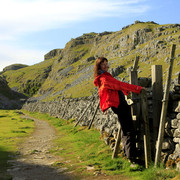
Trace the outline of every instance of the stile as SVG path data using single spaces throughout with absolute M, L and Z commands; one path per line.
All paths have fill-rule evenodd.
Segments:
M 169 65 L 169 67 L 167 80 L 165 88 L 165 91 L 162 103 L 162 107 L 161 114 L 159 130 L 158 136 L 157 147 L 155 157 L 155 167 L 157 167 L 158 166 L 160 162 L 160 159 L 162 148 L 163 139 L 164 137 L 165 123 L 167 111 L 168 102 L 169 96 L 169 92 L 171 81 L 172 71 L 174 59 L 174 57 L 176 46 L 174 43 L 171 48 L 170 67 Z

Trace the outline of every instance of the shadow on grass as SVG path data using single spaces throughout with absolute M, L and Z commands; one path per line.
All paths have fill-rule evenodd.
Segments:
M 0 147 L 0 180 L 4 180 L 21 179 L 36 180 L 34 179 L 43 180 L 59 180 L 61 179 L 66 180 L 70 180 L 75 178 L 65 173 L 67 170 L 66 168 L 61 167 L 57 169 L 57 168 L 44 165 L 35 164 L 27 163 L 24 161 L 19 161 L 14 157 L 18 157 L 18 155 L 11 152 L 6 151 L 4 148 Z
M 6 151 L 3 147 L 0 147 L 0 180 L 9 180 L 13 178 L 8 174 L 10 173 L 7 173 L 8 163 L 7 165 L 7 160 L 16 155 L 11 152 Z

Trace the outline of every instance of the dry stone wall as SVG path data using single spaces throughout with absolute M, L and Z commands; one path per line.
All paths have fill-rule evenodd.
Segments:
M 99 101 L 98 97 L 90 96 L 91 97 L 86 97 L 74 99 L 63 99 L 50 102 L 34 101 L 29 100 L 24 104 L 23 109 L 25 109 L 32 112 L 36 112 L 47 113 L 54 117 L 66 119 L 67 120 L 72 119 L 78 120 L 89 105 L 89 107 L 86 112 L 80 121 L 79 125 L 83 126 L 87 126 L 89 125 L 95 111 L 95 107 Z M 173 159 L 174 160 L 180 158 L 180 85 L 175 85 L 173 90 L 170 94 L 169 104 L 165 130 L 164 140 L 163 144 L 162 153 L 163 160 Z M 103 114 L 99 107 L 93 122 L 93 127 L 100 131 L 101 133 L 107 136 L 103 136 L 106 143 L 112 148 L 114 147 L 116 136 L 118 131 L 118 127 L 117 116 L 109 108 L 108 112 Z M 148 91 L 148 111 L 149 117 L 150 127 L 151 129 L 152 115 L 152 92 Z M 142 146 L 143 148 L 143 141 Z

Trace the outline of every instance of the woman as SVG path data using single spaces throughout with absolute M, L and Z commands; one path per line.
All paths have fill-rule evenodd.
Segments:
M 129 162 L 135 162 L 136 150 L 135 140 L 135 136 L 133 128 L 133 124 L 130 107 L 127 103 L 124 95 L 128 95 L 130 91 L 139 94 L 141 91 L 143 87 L 126 83 L 119 81 L 114 78 L 113 78 L 111 74 L 107 72 L 109 67 L 108 66 L 108 60 L 104 57 L 100 57 L 96 59 L 94 73 L 94 78 L 95 78 L 94 82 L 95 86 L 98 86 L 99 88 L 100 106 L 102 111 L 105 112 L 110 106 L 114 113 L 118 114 L 118 120 L 121 126 L 122 134 L 122 140 L 126 157 L 131 161 Z

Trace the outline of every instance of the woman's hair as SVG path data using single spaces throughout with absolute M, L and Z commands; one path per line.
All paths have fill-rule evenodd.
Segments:
M 105 61 L 109 62 L 108 61 L 105 57 L 98 57 L 95 62 L 94 73 L 94 78 L 96 78 L 99 74 L 100 76 L 100 71 L 99 73 L 100 68 L 100 64 L 104 62 Z

